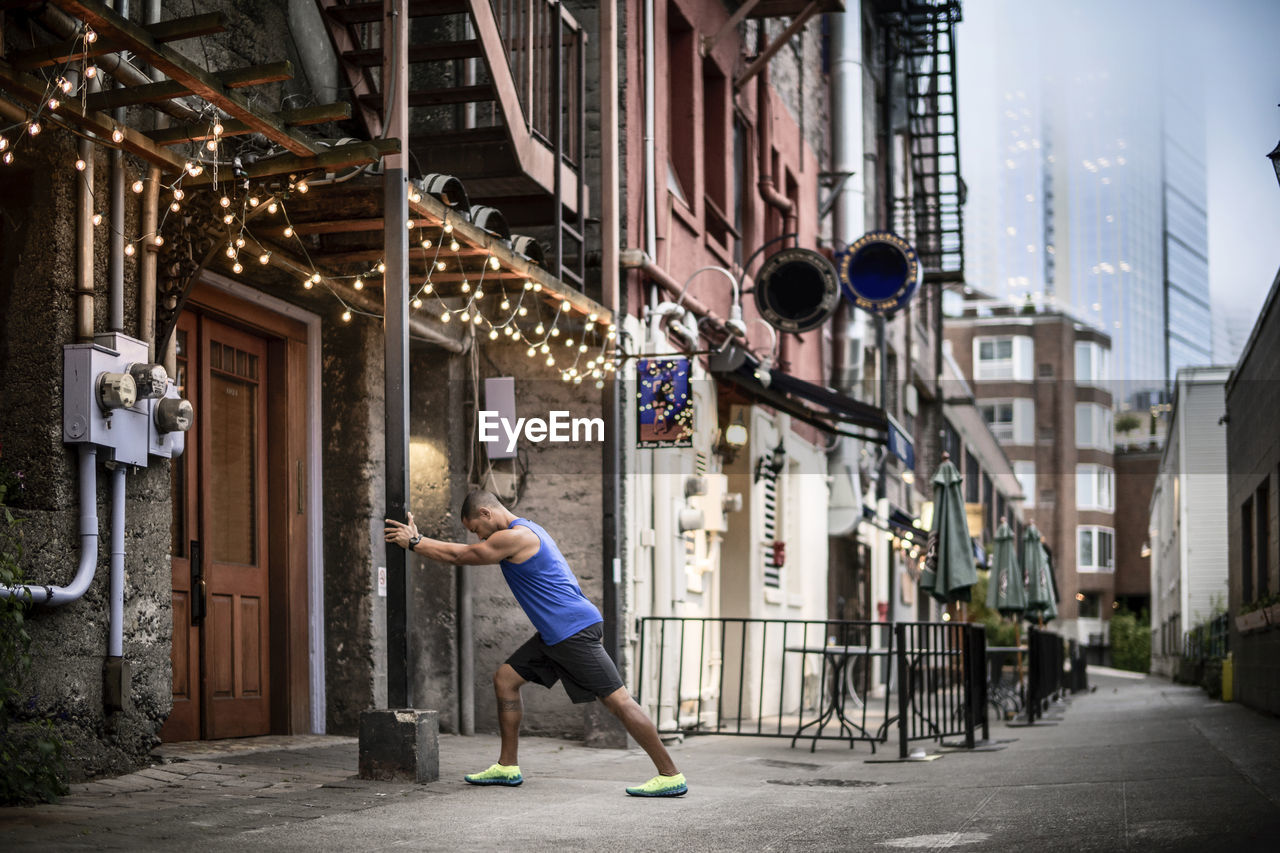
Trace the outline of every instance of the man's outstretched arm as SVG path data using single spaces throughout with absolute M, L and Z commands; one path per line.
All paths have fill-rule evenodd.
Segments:
M 524 545 L 522 531 L 514 529 L 497 531 L 484 541 L 467 545 L 422 537 L 411 550 L 437 562 L 460 565 L 486 565 L 495 564 L 515 554 Z M 386 541 L 408 548 L 410 542 L 418 533 L 412 514 L 407 513 L 408 523 L 404 524 L 390 519 L 385 520 Z

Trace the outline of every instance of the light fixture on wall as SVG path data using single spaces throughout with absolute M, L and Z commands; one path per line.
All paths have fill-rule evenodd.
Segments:
M 743 413 L 739 411 L 733 423 L 722 430 L 716 446 L 715 451 L 726 464 L 731 464 L 736 458 L 738 453 L 749 443 L 749 432 L 744 422 Z
M 1147 558 L 1151 556 L 1151 549 L 1149 543 L 1144 542 L 1139 555 L 1143 558 Z

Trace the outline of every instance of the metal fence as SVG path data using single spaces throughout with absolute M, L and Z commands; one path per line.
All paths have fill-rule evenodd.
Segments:
M 1069 693 L 1080 692 L 1088 689 L 1087 668 L 1087 649 L 1074 640 L 1068 641 L 1052 632 L 1031 628 L 1028 637 L 1028 655 L 1029 663 L 1026 710 L 1028 723 L 1043 717 L 1043 712 L 1049 701 Z
M 1196 626 L 1184 636 L 1182 657 L 1193 660 L 1200 660 L 1226 658 L 1229 648 L 1229 624 L 1227 614 L 1224 613 Z
M 910 741 L 959 737 L 972 748 L 978 728 L 986 738 L 987 679 L 984 628 L 968 624 L 726 618 L 645 617 L 640 620 L 636 699 L 652 713 L 660 731 L 699 734 L 744 735 L 809 740 L 811 752 L 820 739 L 870 743 L 873 752 L 896 728 L 901 756 L 906 757 Z

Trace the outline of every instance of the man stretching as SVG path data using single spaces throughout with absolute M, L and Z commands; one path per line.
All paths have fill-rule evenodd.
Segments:
M 521 686 L 529 681 L 551 688 L 559 679 L 573 703 L 586 703 L 598 698 L 651 757 L 659 774 L 641 786 L 625 788 L 629 795 L 645 797 L 681 796 L 687 792 L 685 776 L 679 772 L 660 739 L 655 726 L 628 693 L 615 666 L 602 645 L 602 615 L 585 596 L 553 539 L 542 527 L 507 510 L 492 493 L 480 490 L 470 492 L 461 507 L 462 524 L 482 541 L 467 546 L 420 536 L 411 513 L 407 514 L 408 524 L 386 519 L 385 539 L 435 561 L 453 565 L 500 565 L 508 585 L 537 632 L 501 665 L 493 676 L 501 738 L 500 760 L 484 771 L 464 777 L 471 784 L 517 786 L 523 782 L 517 759 L 519 729 L 522 717 Z

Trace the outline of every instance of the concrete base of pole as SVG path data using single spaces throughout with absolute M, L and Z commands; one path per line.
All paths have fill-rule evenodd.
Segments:
M 438 712 L 433 710 L 401 709 L 376 709 L 363 712 L 360 719 L 359 738 L 359 777 L 363 779 L 388 780 L 409 780 L 420 783 L 436 781 L 439 777 L 439 725 Z

